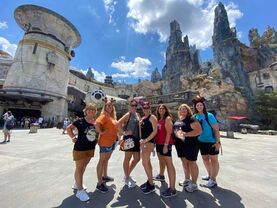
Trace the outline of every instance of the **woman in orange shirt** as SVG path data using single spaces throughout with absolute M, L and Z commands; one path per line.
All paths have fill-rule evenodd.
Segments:
M 99 139 L 98 144 L 100 148 L 100 155 L 99 160 L 97 166 L 97 173 L 98 183 L 96 187 L 96 189 L 103 193 L 107 193 L 108 189 L 104 183 L 114 181 L 114 179 L 113 178 L 108 176 L 107 174 L 108 162 L 112 153 L 115 148 L 115 145 L 117 137 L 117 129 L 116 112 L 114 106 L 114 102 L 116 101 L 112 99 L 107 101 L 106 97 L 104 101 L 105 103 L 102 110 L 100 115 L 96 120 L 96 129 L 99 134 Z

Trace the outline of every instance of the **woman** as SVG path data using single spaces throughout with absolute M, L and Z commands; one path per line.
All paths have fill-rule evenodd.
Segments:
M 173 135 L 172 137 L 173 128 L 172 117 L 167 107 L 163 104 L 162 104 L 158 106 L 156 113 L 158 121 L 158 128 L 156 137 L 155 141 L 156 145 L 156 149 L 159 161 L 160 167 L 160 173 L 154 180 L 158 178 L 164 178 L 164 171 L 166 166 L 168 174 L 169 180 L 169 188 L 165 191 L 161 193 L 161 196 L 168 198 L 176 195 L 175 183 L 176 179 L 176 173 L 175 168 L 172 161 L 172 156 L 171 151 L 172 153 Z
M 100 115 L 96 120 L 96 129 L 99 134 L 99 139 L 98 144 L 100 148 L 100 155 L 99 160 L 97 166 L 97 174 L 98 182 L 96 188 L 99 191 L 103 193 L 107 193 L 108 192 L 108 188 L 106 186 L 104 182 L 110 182 L 115 180 L 113 178 L 108 176 L 107 174 L 108 162 L 112 153 L 115 148 L 115 146 L 117 138 L 117 129 L 116 112 L 114 106 L 114 102 L 116 101 L 112 99 L 110 100 L 106 99 L 105 97 L 104 104 L 104 105 Z
M 140 156 L 139 129 L 139 123 L 140 117 L 138 113 L 136 112 L 137 102 L 136 100 L 132 99 L 130 102 L 130 108 L 129 112 L 124 115 L 118 122 L 118 126 L 120 133 L 121 131 L 124 136 L 123 138 L 126 142 L 126 139 L 129 139 L 134 145 L 135 146 L 129 149 L 122 149 L 125 153 L 125 155 L 123 163 L 123 168 L 125 176 L 124 177 L 124 181 L 127 186 L 131 188 L 136 186 L 136 182 L 132 178 L 130 175 L 133 170 L 139 161 L 140 160 Z
M 94 118 L 96 114 L 96 108 L 94 104 L 89 104 L 83 109 L 85 117 L 75 121 L 67 127 L 67 131 L 69 136 L 74 144 L 73 153 L 73 159 L 75 162 L 75 166 L 76 166 L 74 175 L 75 179 L 75 183 L 72 188 L 77 190 L 76 197 L 83 201 L 88 201 L 89 197 L 85 190 L 86 189 L 83 184 L 83 176 L 86 168 L 92 157 L 94 157 L 94 153 L 96 142 L 96 137 L 95 120 Z M 78 130 L 78 136 L 76 137 L 73 132 L 76 127 Z
M 208 113 L 204 101 L 206 100 L 202 97 L 196 96 L 194 100 L 194 107 L 195 117 L 200 123 L 202 127 L 202 134 L 198 137 L 200 144 L 200 150 L 202 157 L 203 162 L 208 173 L 208 176 L 201 177 L 204 180 L 208 180 L 207 187 L 211 188 L 212 187 L 217 186 L 216 178 L 218 174 L 219 170 L 219 164 L 218 159 L 219 149 L 221 145 L 220 141 L 220 137 L 219 128 L 216 118 L 214 117 L 212 113 Z
M 185 175 L 185 180 L 180 182 L 179 185 L 184 186 L 186 191 L 191 192 L 198 190 L 197 181 L 199 171 L 197 163 L 196 163 L 199 150 L 199 143 L 197 137 L 201 132 L 201 128 L 200 123 L 196 121 L 192 115 L 192 111 L 187 104 L 183 104 L 179 106 L 178 115 L 178 120 L 174 124 L 175 141 L 175 145 L 177 152 L 178 157 L 181 159 Z
M 3 116 L 4 122 L 3 130 L 4 136 L 4 141 L 2 142 L 10 142 L 11 136 L 11 130 L 14 126 L 14 117 L 11 112 L 12 111 L 10 111 L 6 112 Z
M 145 195 L 155 191 L 155 187 L 153 181 L 152 167 L 150 159 L 151 152 L 154 150 L 154 137 L 156 136 L 157 132 L 157 118 L 153 115 L 151 113 L 150 106 L 149 102 L 144 102 L 142 107 L 144 115 L 140 122 L 141 130 L 141 134 L 140 145 L 142 152 L 142 163 L 148 179 L 146 183 L 142 184 L 140 187 Z

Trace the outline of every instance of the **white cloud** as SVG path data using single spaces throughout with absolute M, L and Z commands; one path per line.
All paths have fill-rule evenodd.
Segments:
M 17 45 L 15 44 L 10 43 L 8 40 L 3 37 L 0 36 L 0 49 L 1 49 L 7 52 L 13 56 L 14 56 L 17 48 Z
M 115 62 L 112 62 L 111 67 L 118 69 L 118 70 L 123 73 L 118 73 L 111 75 L 114 77 L 135 77 L 133 78 L 142 77 L 146 77 L 150 75 L 148 72 L 148 69 L 151 64 L 150 60 L 148 59 L 143 58 L 139 57 L 136 57 L 133 62 L 129 62 L 125 61 L 125 57 L 121 57 L 119 61 Z
M 109 24 L 111 24 L 115 26 L 116 24 L 113 18 L 113 15 L 115 11 L 115 7 L 117 3 L 117 1 L 113 0 L 103 0 L 105 11 L 106 9 L 106 12 L 109 16 Z
M 191 45 L 196 44 L 197 48 L 204 49 L 211 46 L 212 40 L 213 27 L 214 15 L 214 10 L 218 2 L 217 0 L 208 0 L 204 2 L 203 0 L 157 0 L 153 1 L 145 0 L 129 0 L 128 5 L 129 11 L 127 16 L 131 21 L 130 25 L 136 32 L 144 34 L 149 33 L 158 33 L 161 42 L 167 41 L 170 31 L 170 22 L 175 19 L 179 22 L 183 35 L 189 35 L 189 40 Z M 225 7 L 229 17 L 230 26 L 235 26 L 238 19 L 244 15 L 239 10 L 235 4 L 231 2 L 227 5 Z
M 94 79 L 101 82 L 104 82 L 104 80 L 107 75 L 103 72 L 98 71 L 93 68 L 91 68 L 92 71 L 94 75 Z M 88 69 L 85 70 L 81 69 L 82 72 L 86 75 L 86 74 L 88 70 Z
M 8 27 L 7 22 L 3 21 L 2 23 L 0 20 L 0 29 L 7 29 Z

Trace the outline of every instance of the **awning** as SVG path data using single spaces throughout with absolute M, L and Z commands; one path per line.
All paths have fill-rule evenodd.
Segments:
M 247 119 L 247 117 L 243 116 L 228 116 L 227 118 L 234 120 L 238 120 Z

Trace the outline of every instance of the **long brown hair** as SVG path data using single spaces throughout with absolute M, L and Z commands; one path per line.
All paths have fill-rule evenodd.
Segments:
M 172 119 L 172 116 L 169 110 L 164 104 L 160 104 L 157 108 L 156 111 L 157 119 L 160 120 L 161 118 L 161 116 L 159 112 L 159 108 L 162 107 L 165 109 L 165 113 L 163 117 L 163 119 L 166 119 L 169 115 Z

